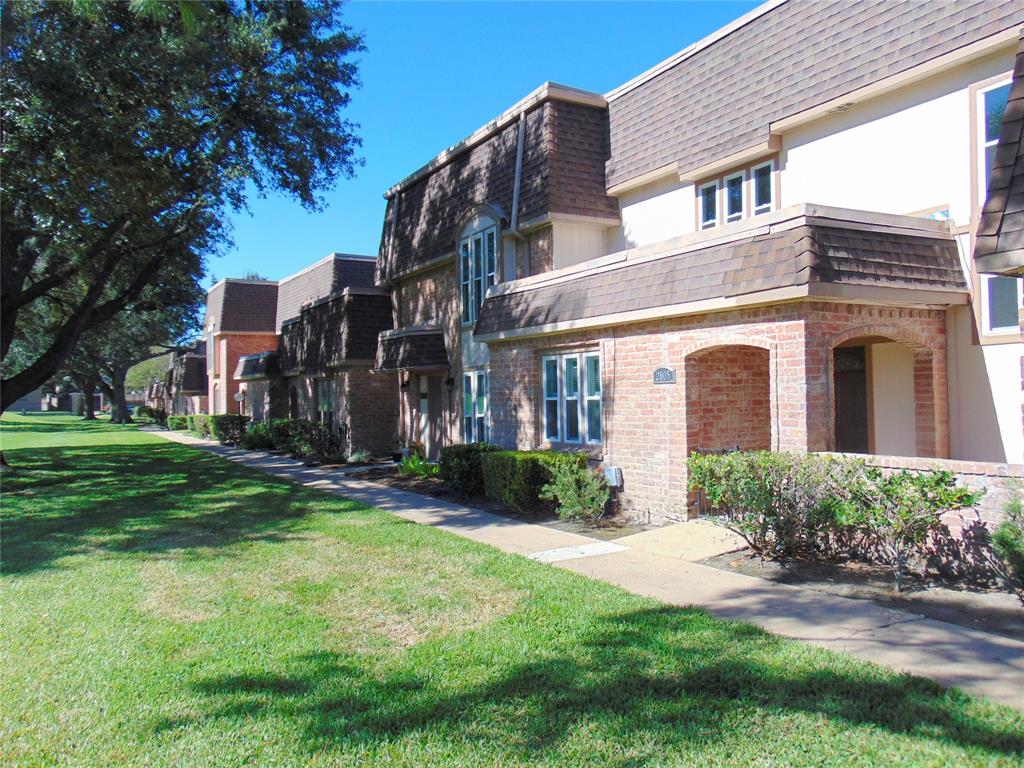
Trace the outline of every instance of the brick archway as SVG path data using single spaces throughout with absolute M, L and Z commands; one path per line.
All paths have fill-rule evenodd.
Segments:
M 915 454 L 920 457 L 947 457 L 949 449 L 945 349 L 944 342 L 926 337 L 910 329 L 890 324 L 870 324 L 847 329 L 830 337 L 827 347 L 828 422 L 829 426 L 828 450 L 837 450 L 837 437 L 835 430 L 837 408 L 836 389 L 835 349 L 859 339 L 870 340 L 882 339 L 908 348 L 912 356 L 912 370 L 915 446 Z
M 687 453 L 697 450 L 772 450 L 778 448 L 778 435 L 776 397 L 775 354 L 770 342 L 754 339 L 719 339 L 691 344 L 684 351 L 685 416 Z

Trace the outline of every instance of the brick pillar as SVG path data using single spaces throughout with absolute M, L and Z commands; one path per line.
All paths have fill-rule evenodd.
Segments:
M 931 350 L 925 349 L 914 349 L 913 354 L 913 369 L 915 408 L 916 452 L 919 457 L 947 458 L 949 454 L 948 403 L 945 363 L 945 350 L 941 348 Z

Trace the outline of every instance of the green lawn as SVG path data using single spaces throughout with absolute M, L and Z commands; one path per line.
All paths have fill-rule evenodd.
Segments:
M 69 416 L 4 416 L 1 446 L 14 469 L 3 475 L 0 616 L 0 763 L 15 765 L 296 765 L 682 765 L 1020 765 L 1024 755 L 1024 718 L 1022 714 L 845 657 L 776 638 L 747 625 L 718 621 L 697 610 L 680 610 L 325 494 L 292 485 L 132 428 L 82 423 Z

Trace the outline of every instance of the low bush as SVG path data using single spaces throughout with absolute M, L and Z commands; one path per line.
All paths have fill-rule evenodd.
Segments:
M 1010 495 L 1005 506 L 1006 518 L 996 529 L 992 537 L 992 548 L 1001 566 L 1000 571 L 1007 588 L 1014 592 L 1024 604 L 1024 506 L 1019 485 L 1010 486 Z
M 241 447 L 247 450 L 269 450 L 275 447 L 269 425 L 261 421 L 254 421 L 249 424 L 245 432 L 242 436 L 240 442 Z
M 145 406 L 137 405 L 132 408 L 132 414 L 131 414 L 134 419 L 140 419 L 146 416 L 150 416 L 147 412 L 149 409 Z
M 188 431 L 197 436 L 203 438 L 210 438 L 209 414 L 196 413 L 187 415 L 188 425 Z
M 348 458 L 348 463 L 366 463 L 371 461 L 373 457 L 370 451 L 365 449 L 354 449 Z
M 178 415 L 167 416 L 167 426 L 168 430 L 176 431 L 188 429 L 187 416 Z
M 416 452 L 403 458 L 398 468 L 400 474 L 408 476 L 415 476 L 423 478 L 427 478 L 437 476 L 440 468 L 435 464 L 430 463 Z
M 337 427 L 331 428 L 319 422 L 303 419 L 276 419 L 271 421 L 269 431 L 274 448 L 300 458 L 313 458 L 323 461 L 344 462 L 345 430 Z
M 598 521 L 605 513 L 610 495 L 610 489 L 601 471 L 592 469 L 585 463 L 581 466 L 572 462 L 556 462 L 550 466 L 552 480 L 543 487 L 539 495 L 542 500 L 554 501 L 557 505 L 556 511 L 560 519 Z
M 486 443 L 471 443 L 446 446 L 441 449 L 439 465 L 439 476 L 455 493 L 465 498 L 484 495 L 484 478 L 482 464 L 483 455 L 501 450 L 496 446 Z
M 551 506 L 540 498 L 543 487 L 553 481 L 551 467 L 558 463 L 566 463 L 586 467 L 586 455 L 579 453 L 563 453 L 552 451 L 520 451 L 502 450 L 483 454 L 481 458 L 485 493 L 487 497 L 504 503 L 524 513 L 535 513 Z
M 269 429 L 273 449 L 288 453 L 292 453 L 292 435 L 293 419 L 282 418 L 270 420 Z
M 249 417 L 238 414 L 216 414 L 209 417 L 209 430 L 211 437 L 217 440 L 223 445 L 238 445 L 245 433 Z

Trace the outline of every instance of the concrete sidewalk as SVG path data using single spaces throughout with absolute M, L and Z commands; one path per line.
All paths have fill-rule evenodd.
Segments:
M 653 597 L 672 605 L 700 607 L 718 616 L 750 622 L 779 635 L 839 651 L 937 681 L 1024 710 L 1024 642 L 854 600 L 719 570 L 692 562 L 715 548 L 730 545 L 728 535 L 694 529 L 696 543 L 690 554 L 663 545 L 656 530 L 609 542 L 488 513 L 480 510 L 358 479 L 358 470 L 323 470 L 307 467 L 296 460 L 260 452 L 228 448 L 178 432 L 156 432 L 167 440 L 194 446 L 262 471 L 371 505 L 411 521 L 435 527 L 617 585 L 636 594 Z M 667 534 L 675 539 L 685 532 L 686 523 Z

